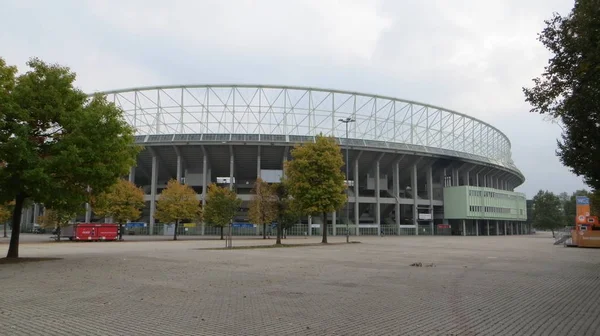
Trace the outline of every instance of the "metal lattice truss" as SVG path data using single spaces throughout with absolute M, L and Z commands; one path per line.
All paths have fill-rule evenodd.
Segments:
M 356 120 L 350 127 L 350 135 L 353 139 L 420 146 L 468 154 L 519 173 L 511 158 L 511 145 L 509 139 L 496 128 L 484 122 L 460 113 L 434 106 L 390 97 L 332 90 L 298 87 L 247 85 L 187 85 L 179 86 L 146 87 L 103 92 L 109 99 L 124 110 L 126 120 L 136 129 L 137 135 L 226 134 L 253 134 L 299 136 L 314 136 L 321 133 L 341 138 L 345 138 L 345 126 L 337 119 L 349 117 Z

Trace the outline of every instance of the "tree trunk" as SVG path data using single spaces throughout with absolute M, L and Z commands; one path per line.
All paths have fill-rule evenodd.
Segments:
M 122 223 L 117 224 L 119 225 L 119 229 L 118 240 L 121 241 L 123 240 L 123 228 Z
M 222 225 L 220 228 L 220 237 L 221 235 L 220 239 L 222 240 L 224 239 L 224 235 L 223 232 L 224 228 Z
M 266 239 L 266 224 L 263 224 L 263 239 Z
M 7 257 L 8 258 L 18 258 L 19 254 L 19 246 L 20 226 L 22 211 L 23 204 L 26 196 L 19 192 L 15 199 L 15 204 L 13 212 L 12 223 L 12 230 Z
M 323 216 L 322 235 L 322 243 L 328 243 L 327 238 L 327 231 L 328 227 L 327 224 L 327 213 L 325 212 L 323 212 Z
M 281 244 L 282 232 L 283 231 L 281 223 L 278 223 L 277 226 L 277 230 L 276 245 L 280 245 Z
M 60 241 L 61 233 L 61 225 L 59 225 L 57 226 L 56 235 L 56 240 L 59 241 Z
M 3 237 L 6 238 L 7 236 L 7 222 L 5 222 L 4 225 Z
M 177 233 L 179 220 L 177 218 L 175 222 L 174 233 L 173 240 L 177 240 Z
M 551 229 L 552 235 L 552 237 L 555 238 L 555 233 L 553 228 Z

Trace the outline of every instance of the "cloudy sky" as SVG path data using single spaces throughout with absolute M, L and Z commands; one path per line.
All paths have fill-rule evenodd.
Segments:
M 529 111 L 520 89 L 541 73 L 549 55 L 535 38 L 553 12 L 568 13 L 573 5 L 573 0 L 465 0 L 461 1 L 353 0 L 215 0 L 179 1 L 149 0 L 91 1 L 61 0 L 50 1 L 2 0 L 0 7 L 0 57 L 22 69 L 27 59 L 32 56 L 69 66 L 78 73 L 78 85 L 87 92 L 111 89 L 168 84 L 235 83 L 277 84 L 320 87 L 380 94 L 424 102 L 463 112 L 495 125 L 511 139 L 514 161 L 528 179 L 519 189 L 531 197 L 539 189 L 570 192 L 585 187 L 580 179 L 563 167 L 555 155 L 556 143 L 560 127 Z

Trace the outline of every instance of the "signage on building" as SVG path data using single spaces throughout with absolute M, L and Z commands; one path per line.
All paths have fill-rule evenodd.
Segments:
M 432 220 L 432 214 L 428 213 L 419 213 L 418 216 L 420 220 Z

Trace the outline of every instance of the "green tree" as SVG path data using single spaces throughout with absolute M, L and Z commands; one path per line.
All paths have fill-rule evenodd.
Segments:
M 235 216 L 242 202 L 237 196 L 235 192 L 226 187 L 221 187 L 213 183 L 209 186 L 206 205 L 204 211 L 204 218 L 206 222 L 215 227 L 219 227 L 220 229 L 221 240 L 223 240 L 223 227 L 228 226 Z
M 274 184 L 273 186 L 277 199 L 277 236 L 276 245 L 281 243 L 282 234 L 284 229 L 290 228 L 299 222 L 302 215 L 296 202 L 290 197 L 286 179 L 282 179 L 281 183 Z
M 75 75 L 69 68 L 46 63 L 33 57 L 27 64 L 30 70 L 18 76 L 16 67 L 7 66 L 4 60 L 0 59 L 0 163 L 0 202 L 16 201 L 12 217 L 12 233 L 7 258 L 18 258 L 20 222 L 24 201 L 28 199 L 33 202 L 42 203 L 49 208 L 56 208 L 66 204 L 82 204 L 89 201 L 88 186 L 97 193 L 101 193 L 115 183 L 119 177 L 125 175 L 134 164 L 139 148 L 134 145 L 133 130 L 122 117 L 123 111 L 99 95 L 89 99 L 86 94 L 74 87 Z
M 60 242 L 60 238 L 62 230 L 65 226 L 69 225 L 69 222 L 75 218 L 77 214 L 76 210 L 67 208 L 57 209 L 50 209 L 46 208 L 43 215 L 38 217 L 37 220 L 41 227 L 49 229 L 56 229 L 56 240 Z
M 104 217 L 111 217 L 115 222 L 119 224 L 119 240 L 122 240 L 123 230 L 122 225 L 128 221 L 137 220 L 141 215 L 141 210 L 145 205 L 143 190 L 132 183 L 123 179 L 119 179 L 114 185 L 104 192 L 93 198 L 92 207 L 94 212 L 98 215 Z
M 8 222 L 10 219 L 12 215 L 12 207 L 14 206 L 14 202 L 9 202 L 11 203 L 7 203 L 0 205 L 0 223 L 3 223 L 3 237 L 6 238 L 7 236 L 7 228 Z
M 552 192 L 540 190 L 533 199 L 533 221 L 532 219 L 533 226 L 539 229 L 551 230 L 554 237 L 554 230 L 563 227 L 565 222 L 563 213 L 561 207 L 560 199 L 554 194 Z
M 563 164 L 571 168 L 574 173 L 580 176 L 594 189 L 600 189 L 600 127 L 596 126 L 600 123 L 600 2 L 596 0 L 576 0 L 572 10 L 566 17 L 556 14 L 545 22 L 546 26 L 538 37 L 541 42 L 552 54 L 541 78 L 535 78 L 533 88 L 523 88 L 526 99 L 532 106 L 531 112 L 547 115 L 559 121 L 563 126 L 562 140 L 558 142 L 558 154 Z
M 332 137 L 326 137 L 321 134 L 317 136 L 314 143 L 309 143 L 296 146 L 291 152 L 293 160 L 286 162 L 286 173 L 288 181 L 287 185 L 291 196 L 296 200 L 298 205 L 303 213 L 312 214 L 322 214 L 323 218 L 322 235 L 322 243 L 327 243 L 327 214 L 337 210 L 346 202 L 344 176 L 342 169 L 344 163 L 340 148 Z
M 266 226 L 271 224 L 277 217 L 277 199 L 273 187 L 260 178 L 257 178 L 252 193 L 253 195 L 249 205 L 249 218 L 254 224 L 263 226 L 263 239 L 266 239 Z
M 173 240 L 177 240 L 178 225 L 180 221 L 185 219 L 190 220 L 200 220 L 202 215 L 200 203 L 197 199 L 197 195 L 195 192 L 189 185 L 185 185 L 174 179 L 171 179 L 168 183 L 166 188 L 161 193 L 157 205 L 155 217 L 161 221 L 161 222 L 170 223 L 174 222 L 175 224 Z
M 591 215 L 594 216 L 599 216 L 600 218 L 600 190 L 594 190 L 593 192 L 589 194 Z

